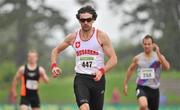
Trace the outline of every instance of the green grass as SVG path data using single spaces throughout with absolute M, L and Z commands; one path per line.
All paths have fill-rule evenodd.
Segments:
M 63 102 L 74 102 L 75 100 L 75 98 L 73 92 L 73 85 L 74 75 L 70 76 L 66 76 L 61 78 L 62 77 L 60 77 L 56 79 L 51 78 L 50 81 L 50 83 L 46 85 L 47 84 L 41 84 L 40 89 L 40 95 L 42 99 L 43 100 L 49 103 L 50 102 L 56 102 L 54 103 Z M 125 97 L 123 94 L 123 82 L 122 84 L 124 77 L 124 73 L 122 72 L 118 73 L 108 73 L 106 76 L 106 84 L 105 101 L 110 103 L 114 87 L 117 87 L 120 93 L 121 100 L 124 102 L 134 102 L 135 100 L 135 85 L 134 80 L 129 82 L 131 83 L 131 85 L 129 85 L 129 95 Z M 134 82 L 134 86 L 133 84 Z M 50 97 L 47 97 L 48 96 Z
M 9 88 L 7 87 L 1 87 L 0 92 L 0 102 L 3 102 L 8 100 L 8 94 L 9 90 L 8 92 Z
M 114 73 L 108 73 L 106 76 L 106 87 L 105 100 L 106 102 L 110 102 L 111 100 L 112 94 L 115 87 L 117 87 L 119 91 L 120 95 L 120 101 L 124 103 L 132 103 L 136 100 L 135 95 L 135 89 L 136 87 L 135 82 L 133 77 L 134 77 L 133 75 L 132 80 L 129 81 L 129 83 L 128 96 L 124 96 L 123 90 L 123 86 L 124 74 L 126 73 L 122 72 L 116 72 Z
M 71 102 L 75 100 L 73 92 L 73 76 L 68 76 L 70 77 L 62 77 L 62 78 L 60 77 L 56 79 L 52 78 L 50 78 L 50 80 L 49 84 L 41 84 L 40 89 L 40 97 L 46 102 L 50 103 L 52 102 L 57 103 L 61 102 L 62 103 Z
M 164 73 L 163 71 L 161 75 L 162 79 L 166 79 L 164 80 L 169 79 L 179 80 L 180 78 L 180 72 L 174 71 L 165 71 Z
M 73 86 L 74 74 L 72 74 L 68 76 L 61 76 L 55 79 L 51 78 L 49 84 L 43 84 L 45 83 L 40 84 L 39 92 L 41 99 L 43 103 L 75 103 L 75 99 L 73 90 Z M 111 99 L 114 87 L 117 87 L 120 93 L 120 99 L 121 103 L 127 104 L 130 103 L 136 103 L 135 88 L 136 88 L 135 79 L 136 75 L 134 74 L 128 84 L 129 86 L 128 96 L 124 96 L 123 91 L 123 83 L 125 72 L 108 72 L 106 76 L 106 87 L 105 98 L 105 102 L 111 102 Z M 176 72 L 172 71 L 170 72 L 163 72 L 162 75 L 162 79 L 166 80 L 167 79 L 179 80 L 180 79 L 180 75 L 179 72 Z M 176 95 L 172 93 L 174 92 L 168 91 L 168 93 L 166 94 L 168 101 L 168 103 L 176 103 L 180 102 L 180 98 L 179 97 L 180 95 Z M 7 102 L 8 93 L 9 87 L 5 87 L 7 88 L 3 88 L 0 92 L 0 102 Z
M 70 76 L 60 77 L 57 79 L 50 79 L 50 83 L 48 85 L 42 84 L 40 88 L 40 93 L 42 100 L 49 103 L 51 102 L 60 103 L 58 102 L 64 103 L 68 102 L 72 103 L 75 102 L 75 98 L 73 92 L 73 81 L 74 75 Z M 117 87 L 120 93 L 120 99 L 121 103 L 136 103 L 136 95 L 135 90 L 136 86 L 135 81 L 136 75 L 134 74 L 128 84 L 128 96 L 124 96 L 123 91 L 123 83 L 125 72 L 111 72 L 106 74 L 106 87 L 105 98 L 105 102 L 111 102 L 111 99 L 113 91 L 114 88 Z M 163 72 L 162 75 L 162 79 L 173 79 L 178 80 L 180 79 L 180 75 L 179 72 L 175 72 L 171 71 L 173 72 Z M 173 103 L 180 102 L 179 96 L 174 95 L 173 93 L 169 92 L 170 93 L 166 94 L 168 98 L 168 102 Z

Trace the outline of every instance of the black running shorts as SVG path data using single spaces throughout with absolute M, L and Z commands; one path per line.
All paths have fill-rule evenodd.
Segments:
M 136 95 L 138 99 L 143 96 L 145 96 L 146 97 L 148 102 L 148 106 L 149 110 L 158 110 L 159 106 L 159 89 L 153 89 L 149 87 L 145 86 L 137 85 L 136 91 Z
M 34 97 L 26 96 L 21 96 L 20 105 L 25 105 L 29 106 L 29 105 L 33 108 L 40 108 L 40 100 L 38 96 L 32 96 Z
M 89 104 L 90 108 L 90 110 L 103 110 L 104 97 L 105 87 L 105 76 L 102 76 L 101 80 L 97 82 L 93 79 L 95 76 L 83 74 L 76 73 L 76 75 L 74 81 L 74 91 L 76 99 L 77 104 L 79 107 L 83 104 L 85 103 Z

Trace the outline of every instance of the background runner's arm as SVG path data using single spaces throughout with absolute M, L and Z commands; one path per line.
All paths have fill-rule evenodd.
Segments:
M 132 74 L 135 70 L 137 66 L 137 59 L 138 58 L 134 57 L 132 62 L 128 68 L 128 69 L 126 73 L 125 79 L 124 80 L 124 84 L 127 84 L 129 80 L 132 75 Z
M 12 92 L 16 92 L 16 89 L 18 81 L 20 80 L 23 74 L 24 70 L 24 66 L 21 66 L 18 70 L 14 78 L 13 77 L 12 87 L 12 89 L 11 87 Z
M 162 65 L 162 66 L 165 70 L 169 70 L 170 68 L 170 64 L 169 63 L 163 55 L 159 53 L 160 54 L 157 54 L 159 58 L 159 60 Z
M 65 40 L 52 50 L 51 57 L 51 64 L 56 63 L 56 61 L 58 54 L 59 54 L 70 45 L 72 45 L 73 42 L 75 37 L 74 34 L 68 34 L 70 35 L 66 36 Z
M 40 78 L 46 83 L 50 82 L 49 81 L 49 79 L 44 68 L 42 67 L 39 68 L 40 74 Z
M 157 53 L 159 60 L 165 70 L 169 70 L 170 68 L 170 64 L 169 63 L 163 55 L 161 54 L 160 49 L 158 45 L 154 43 L 153 45 L 154 45 L 156 53 Z
M 99 36 L 100 40 L 101 43 L 102 41 L 102 47 L 104 51 L 104 52 L 109 59 L 108 60 L 105 65 L 104 70 L 105 68 L 105 72 L 107 72 L 113 68 L 117 63 L 117 57 L 115 51 L 109 38 L 107 34 L 101 32 Z

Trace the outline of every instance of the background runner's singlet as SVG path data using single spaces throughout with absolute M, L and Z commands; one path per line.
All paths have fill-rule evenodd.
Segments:
M 25 68 L 24 73 L 22 77 L 21 93 L 21 96 L 32 96 L 37 95 L 37 93 L 39 81 L 40 76 L 39 71 L 39 67 L 37 66 L 35 70 L 29 70 L 27 65 L 25 65 Z
M 81 40 L 80 33 L 80 29 L 77 33 L 76 38 L 74 42 L 73 47 L 75 49 L 76 53 L 76 59 L 75 72 L 83 74 L 92 74 L 97 72 L 97 70 L 103 67 L 104 67 L 104 53 L 100 44 L 98 41 L 97 37 L 98 31 L 97 29 L 93 28 L 93 33 L 90 39 L 85 41 Z
M 157 53 L 153 52 L 153 53 L 150 59 L 148 61 L 145 57 L 144 53 L 139 53 L 141 54 L 137 57 L 140 57 L 137 59 L 139 59 L 137 63 L 138 63 L 137 73 L 138 75 L 136 82 L 138 85 L 147 86 L 154 89 L 159 88 L 160 84 L 160 80 L 161 66 L 158 58 Z

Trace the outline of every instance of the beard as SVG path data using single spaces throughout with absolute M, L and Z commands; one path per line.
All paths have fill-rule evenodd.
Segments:
M 91 26 L 87 25 L 83 25 L 85 26 L 82 26 L 82 30 L 86 32 L 87 32 L 91 30 Z

